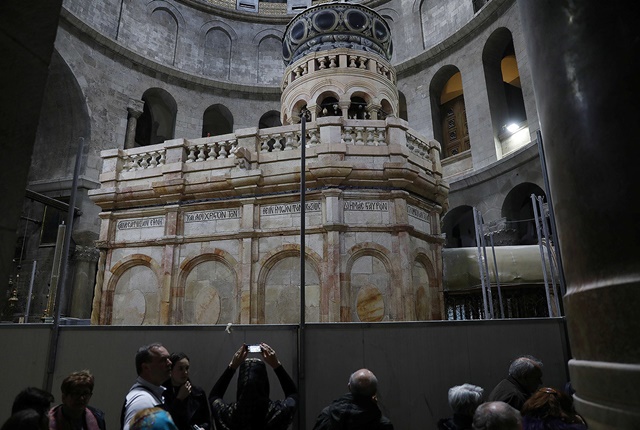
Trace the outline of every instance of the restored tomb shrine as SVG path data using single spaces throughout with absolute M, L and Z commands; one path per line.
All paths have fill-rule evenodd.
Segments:
M 282 126 L 267 128 L 243 128 L 229 134 L 193 139 L 171 139 L 155 145 L 102 151 L 103 165 L 100 188 L 90 192 L 92 200 L 101 207 L 100 255 L 92 315 L 93 324 L 165 324 L 298 323 L 300 314 L 300 252 L 305 256 L 305 319 L 309 322 L 362 321 L 401 321 L 441 319 L 443 315 L 441 251 L 444 243 L 439 220 L 447 205 L 448 186 L 442 178 L 439 142 L 420 135 L 398 116 L 398 98 L 389 27 L 381 16 L 365 6 L 346 3 L 330 3 L 314 6 L 297 15 L 287 26 L 282 46 L 286 70 L 282 81 L 281 114 Z M 305 248 L 300 247 L 301 207 L 300 184 L 303 173 L 306 181 Z M 303 137 L 300 116 L 309 115 Z M 303 140 L 307 156 L 301 161 Z

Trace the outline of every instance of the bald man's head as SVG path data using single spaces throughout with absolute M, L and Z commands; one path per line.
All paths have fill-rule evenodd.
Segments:
M 367 369 L 360 369 L 351 375 L 348 383 L 349 391 L 355 396 L 371 398 L 377 393 L 377 379 L 371 371 Z
M 488 402 L 481 405 L 476 409 L 473 419 L 473 430 L 518 430 L 522 429 L 522 422 L 520 412 L 506 403 L 499 401 L 494 402 Z

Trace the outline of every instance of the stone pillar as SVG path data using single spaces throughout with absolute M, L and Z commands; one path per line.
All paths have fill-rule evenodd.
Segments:
M 71 302 L 69 312 L 69 316 L 76 318 L 87 319 L 91 318 L 92 305 L 97 267 L 97 263 L 100 253 L 98 249 L 92 246 L 76 246 L 73 258 L 75 262 L 75 271 L 73 279 L 73 287 L 71 295 Z
M 572 356 L 569 366 L 578 411 L 585 417 L 590 429 L 636 428 L 640 422 L 640 397 L 637 393 L 640 376 L 640 313 L 637 308 L 640 301 L 640 227 L 637 209 L 640 193 L 637 169 L 640 151 L 632 132 L 640 112 L 639 96 L 640 38 L 636 21 L 640 6 L 632 2 L 521 0 L 519 4 L 544 144 L 552 199 L 568 289 L 564 299 Z
M 142 115 L 145 102 L 140 100 L 130 99 L 127 108 L 129 115 L 127 123 L 127 127 L 126 131 L 124 149 L 129 149 L 135 147 L 135 136 L 137 124 L 137 119 Z

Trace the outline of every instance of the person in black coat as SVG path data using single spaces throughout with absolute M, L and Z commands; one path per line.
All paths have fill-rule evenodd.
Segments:
M 298 395 L 296 385 L 279 361 L 274 350 L 265 343 L 260 343 L 259 351 L 264 361 L 256 358 L 247 358 L 249 350 L 247 345 L 242 345 L 234 355 L 229 365 L 224 371 L 210 392 L 209 399 L 217 430 L 286 430 L 292 421 L 298 405 Z M 269 382 L 265 362 L 273 369 L 279 381 L 285 396 L 283 400 L 271 400 Z M 235 372 L 239 367 L 238 384 L 235 402 L 226 404 L 223 399 L 224 394 Z
M 171 354 L 170 359 L 171 363 L 171 377 L 162 384 L 166 389 L 164 393 L 165 404 L 165 408 L 170 414 L 179 430 L 191 430 L 195 424 L 202 429 L 209 430 L 213 429 L 211 421 L 211 415 L 205 391 L 203 389 L 192 384 L 189 378 L 190 362 L 189 357 L 185 354 L 180 352 Z
M 321 412 L 312 430 L 336 430 L 340 429 L 355 430 L 393 430 L 394 428 L 390 420 L 381 414 L 377 401 L 377 378 L 369 369 L 360 369 L 351 375 L 348 385 L 349 393 L 335 400 Z

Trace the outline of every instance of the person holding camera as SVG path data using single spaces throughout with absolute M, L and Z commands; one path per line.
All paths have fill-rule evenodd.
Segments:
M 279 361 L 274 350 L 264 342 L 254 348 L 262 355 L 262 360 L 255 358 L 246 358 L 250 351 L 248 345 L 244 344 L 236 351 L 229 364 L 211 390 L 209 400 L 216 428 L 220 430 L 247 430 L 256 429 L 285 430 L 291 423 L 298 404 L 297 388 L 294 382 Z M 271 367 L 278 378 L 285 395 L 285 400 L 272 401 L 269 397 L 270 387 L 265 363 Z M 223 397 L 233 376 L 239 367 L 239 371 L 236 401 L 228 404 L 224 402 Z

